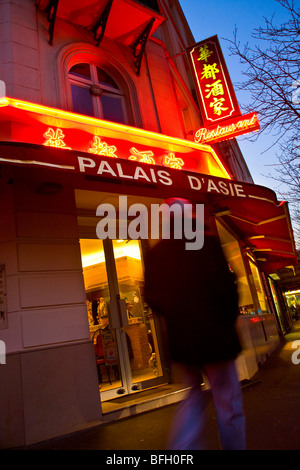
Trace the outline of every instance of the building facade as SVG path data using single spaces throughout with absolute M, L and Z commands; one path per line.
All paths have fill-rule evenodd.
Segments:
M 65 434 L 126 415 L 126 400 L 121 413 L 118 399 L 128 397 L 134 404 L 145 390 L 161 390 L 160 399 L 173 384 L 172 400 L 180 399 L 181 387 L 171 373 L 163 327 L 143 299 L 143 257 L 150 242 L 146 238 L 136 239 L 129 234 L 136 213 L 129 213 L 129 208 L 138 203 L 147 209 L 169 197 L 184 197 L 203 205 L 215 224 L 229 262 L 237 277 L 240 297 L 240 316 L 238 323 L 244 350 L 236 362 L 241 380 L 251 378 L 276 345 L 282 330 L 270 288 L 270 277 L 277 269 L 296 264 L 297 260 L 287 204 L 278 201 L 271 189 L 255 186 L 237 143 L 234 139 L 207 146 L 194 142 L 195 131 L 201 127 L 202 119 L 186 51 L 195 41 L 177 0 L 72 0 L 0 0 L 0 78 L 1 82 L 0 111 L 1 128 L 0 141 L 0 237 L 1 365 L 0 443 L 2 448 L 23 446 Z M 116 229 L 116 237 L 101 240 L 98 235 L 105 217 L 108 225 Z

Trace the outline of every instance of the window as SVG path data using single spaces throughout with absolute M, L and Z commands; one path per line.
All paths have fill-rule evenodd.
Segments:
M 68 76 L 71 89 L 73 111 L 80 114 L 94 116 L 105 120 L 117 122 L 126 125 L 127 121 L 124 93 L 113 78 L 95 64 L 79 63 L 70 68 Z
M 235 274 L 236 278 L 239 296 L 239 305 L 241 314 L 247 314 L 249 313 L 254 314 L 255 310 L 251 293 L 244 264 L 240 246 L 236 238 L 220 223 L 216 221 L 217 228 L 220 239 L 225 256 L 231 268 Z
M 261 309 L 257 312 L 260 314 L 264 314 L 269 313 L 267 299 L 262 281 L 260 275 L 259 271 L 257 267 L 251 259 L 249 257 L 249 262 L 255 287 L 259 304 L 260 308 Z
M 154 10 L 155 11 L 160 12 L 159 9 L 157 0 L 139 0 L 139 2 L 148 7 Z

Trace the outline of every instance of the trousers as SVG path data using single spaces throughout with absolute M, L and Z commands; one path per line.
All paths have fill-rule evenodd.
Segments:
M 186 398 L 180 404 L 175 413 L 172 424 L 168 448 L 171 450 L 206 450 L 205 435 L 205 426 L 206 418 L 205 409 L 207 405 L 207 394 L 201 385 L 203 374 L 207 377 L 210 385 L 217 421 L 221 446 L 223 450 L 246 450 L 246 442 L 245 419 L 243 408 L 241 387 L 238 378 L 234 360 L 217 363 L 219 364 L 209 364 L 202 368 L 185 366 L 183 369 L 184 379 L 187 385 L 191 387 Z

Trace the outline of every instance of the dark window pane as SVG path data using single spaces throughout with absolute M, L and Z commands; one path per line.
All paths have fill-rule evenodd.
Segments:
M 97 71 L 98 79 L 99 82 L 110 86 L 114 88 L 119 89 L 118 85 L 116 83 L 106 72 L 101 69 L 97 67 Z
M 83 63 L 81 64 L 77 64 L 72 67 L 69 72 L 69 74 L 71 74 L 75 76 L 91 79 L 90 67 L 89 64 L 85 64 Z
M 92 97 L 90 94 L 89 90 L 75 85 L 71 85 L 72 95 L 73 107 L 73 111 L 80 114 L 88 115 L 93 116 L 94 114 L 93 106 Z
M 103 111 L 103 119 L 115 122 L 121 123 L 125 123 L 123 110 L 122 105 L 120 98 L 111 96 L 103 95 L 101 98 L 102 107 Z
M 139 0 L 139 3 L 141 3 L 154 10 L 157 12 L 160 12 L 159 9 L 158 5 L 157 0 Z

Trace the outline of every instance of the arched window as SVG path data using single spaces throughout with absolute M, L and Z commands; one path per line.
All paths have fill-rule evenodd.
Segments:
M 77 63 L 71 67 L 68 73 L 69 81 L 71 88 L 73 111 L 80 114 L 94 116 L 101 119 L 112 121 L 124 124 L 128 124 L 124 94 L 122 90 L 113 78 L 97 65 L 92 63 Z

